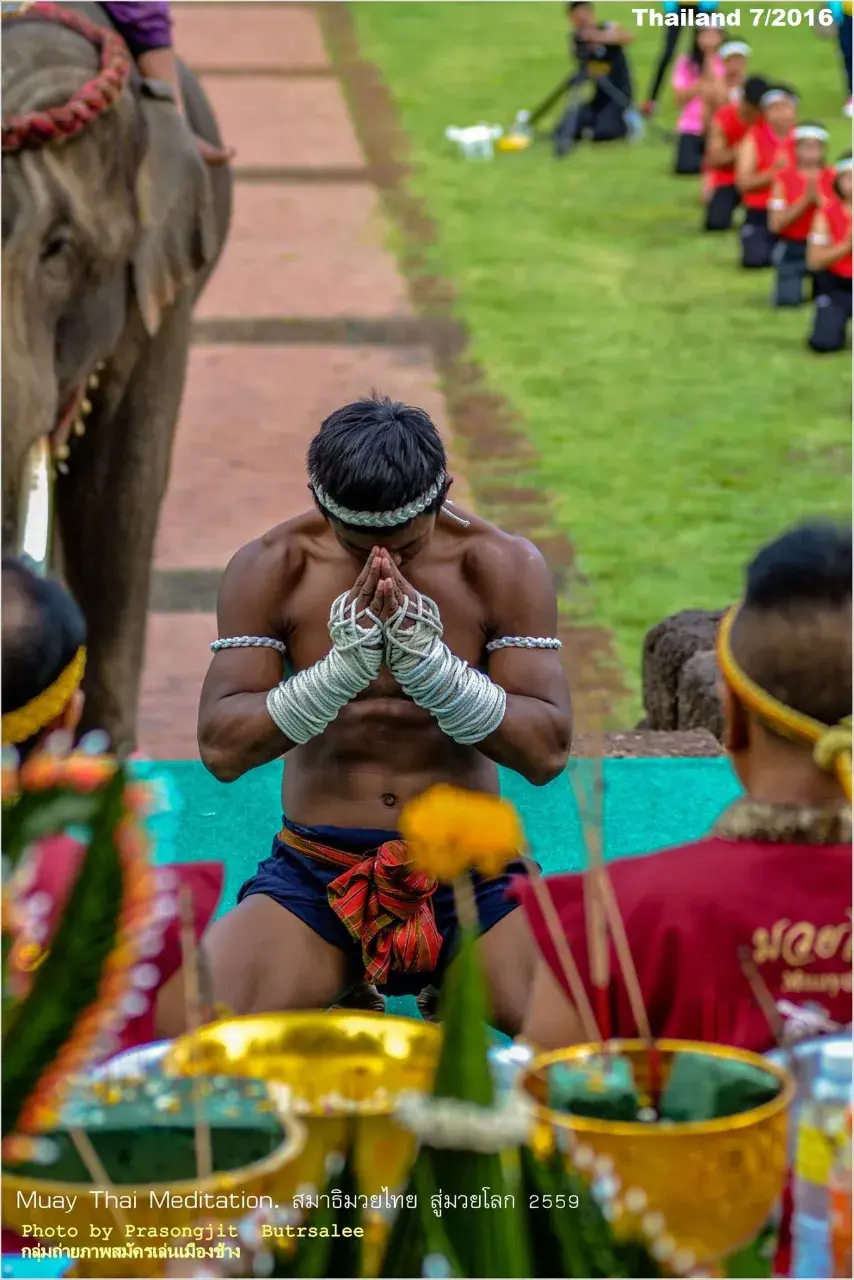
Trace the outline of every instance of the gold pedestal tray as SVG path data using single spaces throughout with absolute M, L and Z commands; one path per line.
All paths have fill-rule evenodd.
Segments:
M 250 1214 L 264 1195 L 277 1204 L 292 1197 L 301 1179 L 301 1155 L 307 1139 L 304 1124 L 289 1117 L 282 1143 L 267 1157 L 241 1168 L 217 1172 L 208 1178 L 149 1184 L 112 1183 L 108 1188 L 85 1183 L 16 1176 L 13 1170 L 4 1169 L 2 1180 L 2 1214 L 4 1227 L 23 1237 L 24 1246 L 67 1249 L 91 1249 L 90 1256 L 78 1256 L 72 1273 L 82 1277 L 161 1277 L 174 1268 L 174 1252 L 196 1245 L 202 1251 L 224 1246 L 224 1256 L 237 1266 L 242 1242 L 228 1230 Z M 205 1195 L 235 1197 L 229 1207 L 203 1207 Z M 216 1225 L 218 1234 L 212 1239 L 201 1227 L 208 1222 Z M 205 1274 L 205 1255 L 199 1253 L 195 1274 Z M 157 1255 L 160 1251 L 173 1250 L 173 1259 Z M 135 1231 L 124 1231 L 117 1218 Z M 156 1229 L 158 1234 L 146 1235 L 146 1229 Z M 119 1205 L 118 1215 L 109 1205 Z
M 439 1056 L 441 1032 L 437 1026 L 407 1018 L 364 1012 L 311 1011 L 241 1017 L 216 1023 L 177 1040 L 164 1061 L 164 1070 L 178 1075 L 246 1075 L 285 1087 L 291 1092 L 293 1109 L 307 1127 L 307 1143 L 299 1162 L 302 1182 L 322 1190 L 326 1181 L 325 1167 L 328 1155 L 343 1151 L 350 1135 L 360 1195 L 380 1198 L 374 1207 L 379 1211 L 386 1207 L 386 1195 L 401 1191 L 415 1156 L 416 1140 L 393 1119 L 397 1098 L 403 1091 L 431 1091 Z
M 728 1047 L 688 1041 L 664 1040 L 657 1042 L 665 1083 L 675 1055 L 690 1052 L 741 1062 L 763 1070 L 780 1081 L 780 1092 L 771 1102 L 747 1112 L 715 1120 L 677 1124 L 616 1122 L 558 1112 L 548 1107 L 548 1069 L 556 1063 L 578 1063 L 598 1051 L 594 1045 L 577 1046 L 537 1057 L 521 1080 L 521 1087 L 536 1101 L 538 1123 L 534 1142 L 543 1150 L 554 1146 L 562 1134 L 575 1140 L 576 1146 L 611 1158 L 623 1193 L 636 1188 L 646 1193 L 647 1211 L 663 1215 L 666 1231 L 678 1250 L 689 1252 L 700 1266 L 721 1260 L 753 1241 L 770 1217 L 783 1189 L 787 1167 L 787 1114 L 795 1093 L 794 1082 L 785 1071 L 754 1054 Z M 616 1041 L 608 1046 L 614 1052 L 631 1058 L 639 1091 L 649 1088 L 646 1046 L 640 1041 Z

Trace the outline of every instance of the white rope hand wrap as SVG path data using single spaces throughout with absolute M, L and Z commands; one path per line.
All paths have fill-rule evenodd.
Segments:
M 329 630 L 333 645 L 331 652 L 319 662 L 282 682 L 268 693 L 266 703 L 271 719 L 289 740 L 300 745 L 321 734 L 342 708 L 377 677 L 383 660 L 382 627 L 378 619 L 367 609 L 357 613 L 355 602 L 347 606 L 348 593 L 344 592 L 334 601 L 330 612 Z M 364 617 L 370 620 L 371 626 L 359 625 Z
M 385 626 L 386 660 L 391 673 L 408 696 L 434 716 L 445 735 L 463 745 L 472 745 L 486 738 L 498 728 L 505 714 L 507 696 L 505 690 L 452 653 L 442 639 L 443 628 L 438 608 L 428 597 L 417 595 L 412 602 L 407 597 Z

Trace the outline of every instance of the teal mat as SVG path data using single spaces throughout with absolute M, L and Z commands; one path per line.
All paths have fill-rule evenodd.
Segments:
M 739 786 L 727 760 L 618 760 L 605 762 L 604 844 L 606 860 L 634 856 L 703 836 L 725 806 L 739 794 Z M 218 860 L 226 864 L 227 877 L 219 914 L 233 905 L 240 885 L 253 874 L 259 860 L 269 855 L 273 836 L 280 828 L 281 764 L 272 764 L 227 785 L 217 783 L 199 762 L 173 762 L 155 766 L 168 773 L 181 803 L 177 834 L 171 849 L 158 851 L 170 861 Z M 501 770 L 502 793 L 516 805 L 523 819 L 532 853 L 547 873 L 579 869 L 583 864 L 580 828 L 569 779 L 565 775 L 543 788 L 535 788 L 513 773 Z M 396 1012 L 411 1012 L 414 1002 L 393 1002 Z

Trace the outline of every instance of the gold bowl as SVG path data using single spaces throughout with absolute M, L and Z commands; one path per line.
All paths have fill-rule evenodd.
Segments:
M 309 1137 L 301 1161 L 305 1183 L 322 1186 L 327 1155 L 345 1148 L 350 1134 L 360 1192 L 370 1196 L 404 1184 L 415 1153 L 415 1139 L 392 1118 L 398 1096 L 406 1090 L 431 1091 L 438 1060 L 442 1034 L 437 1026 L 412 1019 L 365 1012 L 303 1012 L 244 1016 L 215 1023 L 176 1041 L 164 1061 L 164 1071 L 180 1075 L 246 1075 L 288 1088 L 292 1110 L 305 1121 Z
M 548 1107 L 548 1070 L 556 1063 L 577 1063 L 597 1052 L 595 1045 L 581 1045 L 536 1057 L 519 1084 L 535 1101 L 538 1123 L 534 1140 L 543 1150 L 560 1144 L 560 1133 L 571 1134 L 579 1146 L 586 1147 L 597 1156 L 610 1156 L 623 1191 L 636 1188 L 646 1193 L 648 1211 L 662 1214 L 666 1231 L 678 1250 L 688 1251 L 700 1266 L 724 1259 L 753 1240 L 771 1216 L 783 1189 L 786 1175 L 788 1113 L 796 1088 L 787 1072 L 758 1055 L 725 1046 L 688 1041 L 664 1040 L 657 1042 L 665 1083 L 675 1055 L 691 1052 L 748 1064 L 778 1079 L 781 1090 L 772 1101 L 750 1111 L 718 1119 L 677 1124 L 617 1122 L 559 1112 Z M 611 1044 L 613 1051 L 631 1058 L 639 1090 L 649 1089 L 646 1046 L 642 1041 L 618 1041 Z
M 91 1255 L 79 1260 L 75 1274 L 90 1277 L 155 1277 L 167 1274 L 166 1248 L 174 1253 L 194 1246 L 199 1250 L 224 1249 L 223 1258 L 239 1258 L 236 1225 L 269 1197 L 274 1204 L 292 1196 L 300 1182 L 301 1155 L 307 1139 L 304 1124 L 288 1117 L 282 1143 L 266 1157 L 241 1168 L 216 1172 L 208 1178 L 149 1184 L 110 1184 L 108 1201 L 104 1188 L 90 1184 L 19 1176 L 6 1167 L 2 1179 L 2 1214 L 4 1226 L 22 1237 L 25 1246 L 91 1249 Z M 199 1224 L 210 1222 L 218 1224 L 218 1236 L 212 1238 Z M 226 1203 L 204 1200 L 207 1195 L 227 1198 Z M 126 1249 L 124 1255 L 110 1257 L 111 1249 Z

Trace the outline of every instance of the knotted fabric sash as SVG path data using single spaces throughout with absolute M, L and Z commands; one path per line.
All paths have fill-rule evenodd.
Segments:
M 341 868 L 341 873 L 327 885 L 328 900 L 332 909 L 361 948 L 366 980 L 382 984 L 390 973 L 427 973 L 436 971 L 442 944 L 431 899 L 438 883 L 433 879 L 413 870 L 408 860 L 406 841 L 392 839 L 369 853 L 349 853 L 306 838 L 285 827 L 279 837 L 284 845 L 328 868 Z

